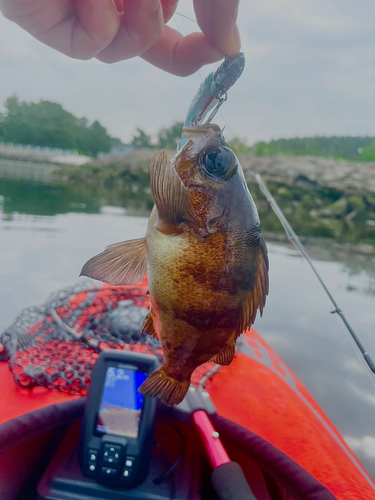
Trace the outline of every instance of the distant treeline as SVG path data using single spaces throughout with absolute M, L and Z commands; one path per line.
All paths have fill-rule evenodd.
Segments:
M 90 124 L 86 117 L 79 118 L 64 109 L 61 104 L 41 99 L 38 103 L 21 101 L 15 96 L 11 96 L 4 102 L 5 112 L 0 114 L 0 142 L 51 147 L 74 150 L 82 154 L 96 156 L 100 152 L 109 152 L 114 146 L 125 146 L 120 139 L 111 137 L 103 126 L 97 120 Z M 147 148 L 158 148 L 175 149 L 181 136 L 183 123 L 177 122 L 168 128 L 161 129 L 157 135 L 157 141 L 153 142 L 152 137 L 140 128 L 137 129 L 130 144 L 134 149 Z
M 375 137 L 360 137 L 344 136 L 340 137 L 336 136 L 331 137 L 317 136 L 316 137 L 296 138 L 273 140 L 269 142 L 258 142 L 251 148 L 253 153 L 258 156 L 272 156 L 278 153 L 295 156 L 308 155 L 355 161 L 375 161 Z
M 258 142 L 251 147 L 246 142 L 246 140 L 236 137 L 228 141 L 236 154 L 244 154 L 249 153 L 258 156 L 272 156 L 277 154 L 281 154 L 293 156 L 302 156 L 307 155 L 354 161 L 375 161 L 375 137 L 355 137 L 347 136 L 339 137 L 335 136 L 331 137 L 315 137 L 297 138 L 273 140 L 269 142 Z M 154 148 L 158 147 L 170 149 L 175 149 L 181 135 L 183 122 L 178 122 L 166 129 L 162 129 L 158 134 L 158 138 L 157 143 L 152 142 L 152 138 L 143 130 L 139 128 L 133 138 L 132 145 L 136 148 Z
M 120 139 L 111 137 L 103 126 L 97 120 L 90 124 L 86 117 L 78 118 L 63 108 L 60 104 L 45 100 L 41 100 L 37 103 L 21 101 L 15 96 L 11 96 L 5 102 L 5 112 L 0 114 L 0 142 L 5 142 L 71 149 L 87 155 L 97 156 L 99 152 L 109 152 L 112 147 L 124 145 Z M 257 156 L 272 156 L 278 154 L 297 156 L 302 155 L 308 155 L 355 161 L 375 161 L 375 137 L 353 137 L 349 136 L 339 137 L 335 136 L 331 137 L 318 136 L 302 138 L 280 139 L 267 142 L 258 142 L 251 147 L 243 139 L 236 137 L 228 142 L 236 153 L 251 153 Z M 158 133 L 156 141 L 141 128 L 137 129 L 130 144 L 134 149 L 145 148 L 164 148 L 174 150 L 178 146 L 182 131 L 183 122 L 176 122 L 169 127 L 161 129 Z
M 0 142 L 35 145 L 39 146 L 56 147 L 64 149 L 76 150 L 80 153 L 95 156 L 100 152 L 109 152 L 113 144 L 122 143 L 119 139 L 112 138 L 107 133 L 106 129 L 96 120 L 91 125 L 86 118 L 78 118 L 63 108 L 60 104 L 44 100 L 41 100 L 37 103 L 21 101 L 15 96 L 11 96 L 5 102 L 5 113 L 0 113 Z

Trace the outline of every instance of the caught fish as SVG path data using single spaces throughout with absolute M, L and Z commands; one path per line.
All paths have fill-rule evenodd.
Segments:
M 258 310 L 262 313 L 268 291 L 268 266 L 267 249 L 261 233 L 257 210 L 247 187 L 241 165 L 225 140 L 218 125 L 211 124 L 184 128 L 183 133 L 187 142 L 171 161 L 164 150 L 155 155 L 151 165 L 151 186 L 155 205 L 150 216 L 145 237 L 112 245 L 86 263 L 80 274 L 115 285 L 140 283 L 148 270 L 151 309 L 143 324 L 142 331 L 160 340 L 164 351 L 164 365 L 147 378 L 140 388 L 141 393 L 159 398 L 167 404 L 174 405 L 182 401 L 189 387 L 191 376 L 196 367 L 208 361 L 228 366 L 233 359 L 236 339 L 253 324 Z

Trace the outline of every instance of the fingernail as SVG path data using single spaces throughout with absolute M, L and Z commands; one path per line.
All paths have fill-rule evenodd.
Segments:
M 161 0 L 150 0 L 149 5 L 151 8 L 156 10 L 157 12 L 161 7 Z
M 234 53 L 239 52 L 241 48 L 241 39 L 239 29 L 237 23 L 233 26 L 231 37 L 232 38 L 231 43 L 233 51 L 231 52 Z

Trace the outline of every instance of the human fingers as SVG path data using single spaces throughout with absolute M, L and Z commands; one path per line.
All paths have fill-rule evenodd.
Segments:
M 119 13 L 125 12 L 124 11 L 124 0 L 114 0 L 114 1 L 116 5 L 116 7 Z
M 163 29 L 163 14 L 161 0 L 124 0 L 124 12 L 120 14 L 121 21 L 116 35 L 110 44 L 103 49 L 100 53 L 96 55 L 97 59 L 107 63 L 113 63 L 122 60 L 128 59 L 139 55 L 146 51 L 151 47 L 156 44 L 162 35 Z
M 143 59 L 163 70 L 178 76 L 187 76 L 193 73 L 205 64 L 216 62 L 223 58 L 223 54 L 213 45 L 203 33 L 193 33 L 185 37 L 175 30 L 168 26 L 164 26 L 162 37 L 155 45 L 146 52 L 141 55 Z
M 71 41 L 71 51 L 74 58 L 85 59 L 92 58 L 110 44 L 115 37 L 119 29 L 121 18 L 116 4 L 114 0 L 73 0 L 75 5 L 76 13 L 75 25 L 73 25 Z
M 4 15 L 21 26 L 39 40 L 53 48 L 71 57 L 82 59 L 88 59 L 93 57 L 110 43 L 116 35 L 120 22 L 119 13 L 113 0 L 0 0 L 0 6 Z
M 241 47 L 241 42 L 238 27 L 236 23 L 238 12 L 239 0 L 194 0 L 194 7 L 198 24 L 202 31 L 216 47 L 226 55 L 230 55 L 239 51 Z
M 5 15 L 28 31 L 39 40 L 65 54 L 78 59 L 89 59 L 96 56 L 104 62 L 112 62 L 133 57 L 145 51 L 154 44 L 161 37 L 163 26 L 163 15 L 160 0 L 16 0 L 0 0 L 0 5 Z
M 65 19 L 75 10 L 72 0 L 55 0 L 47 3 L 42 0 L 18 0 L 17 2 L 13 0 L 0 0 L 0 9 L 4 16 L 10 20 L 16 23 L 23 28 L 33 34 L 46 31 Z
M 161 0 L 162 6 L 163 7 L 164 23 L 167 23 L 172 17 L 173 16 L 178 4 L 178 0 Z

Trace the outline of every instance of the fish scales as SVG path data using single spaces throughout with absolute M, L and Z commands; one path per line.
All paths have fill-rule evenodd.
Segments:
M 149 376 L 139 390 L 144 394 L 158 397 L 168 404 L 177 404 L 182 400 L 188 389 L 191 376 L 196 367 L 210 360 L 224 365 L 232 361 L 237 337 L 253 323 L 258 309 L 262 312 L 268 290 L 268 267 L 267 250 L 260 232 L 260 224 L 256 208 L 247 187 L 241 167 L 225 141 L 217 124 L 184 128 L 184 134 L 188 141 L 171 162 L 163 151 L 155 157 L 151 166 L 152 191 L 155 202 L 149 221 L 145 238 L 111 246 L 88 262 L 82 270 L 83 274 L 115 284 L 131 282 L 143 279 L 147 266 L 149 281 L 151 308 L 141 330 L 161 340 L 164 352 L 164 366 Z

